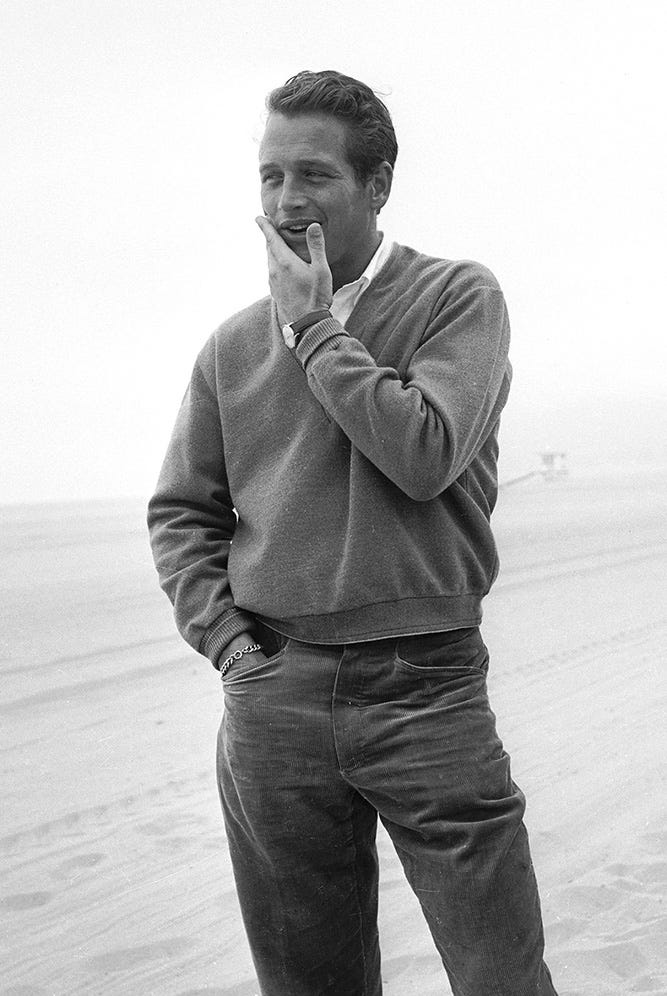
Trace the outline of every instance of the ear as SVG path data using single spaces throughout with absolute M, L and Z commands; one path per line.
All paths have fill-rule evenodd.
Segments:
M 391 191 L 393 177 L 393 168 L 387 161 L 383 161 L 375 170 L 367 182 L 370 195 L 370 205 L 375 211 L 377 215 L 387 202 Z

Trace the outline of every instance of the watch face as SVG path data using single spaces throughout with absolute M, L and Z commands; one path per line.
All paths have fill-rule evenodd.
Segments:
M 296 344 L 296 340 L 294 332 L 290 324 L 285 324 L 282 328 L 282 332 L 284 340 L 286 344 L 289 348 L 294 348 Z

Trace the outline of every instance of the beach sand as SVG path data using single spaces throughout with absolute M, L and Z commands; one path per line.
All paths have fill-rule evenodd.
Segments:
M 185 646 L 174 630 L 170 606 L 159 590 L 148 549 L 140 502 L 8 507 L 2 509 L 0 603 L 2 828 L 0 832 L 1 992 L 5 996 L 59 996 L 123 994 L 145 996 L 250 996 L 258 992 L 237 906 L 214 780 L 214 744 L 223 702 L 219 678 L 208 663 Z M 494 521 L 502 559 L 502 572 L 486 604 L 483 632 L 491 653 L 490 692 L 515 779 L 528 796 L 527 822 L 541 892 L 549 961 L 560 996 L 625 996 L 629 993 L 667 993 L 665 910 L 667 820 L 664 772 L 667 513 L 667 474 L 635 471 L 528 481 L 503 490 Z M 450 993 L 425 926 L 385 834 L 381 832 L 381 935 L 386 996 L 426 996 Z

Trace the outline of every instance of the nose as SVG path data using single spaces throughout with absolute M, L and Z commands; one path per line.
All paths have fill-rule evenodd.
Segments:
M 286 214 L 296 209 L 302 208 L 306 202 L 306 197 L 303 189 L 297 178 L 285 176 L 281 187 L 278 205 L 278 209 L 282 212 Z

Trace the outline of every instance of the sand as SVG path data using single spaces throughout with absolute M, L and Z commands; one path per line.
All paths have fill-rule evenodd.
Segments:
M 0 992 L 6 996 L 129 994 L 140 996 L 248 996 L 258 993 L 236 903 L 214 782 L 213 751 L 223 698 L 218 677 L 174 632 L 169 605 L 157 586 L 146 542 L 141 503 L 124 502 L 2 508 L 0 601 L 1 727 L 0 907 L 2 911 Z M 487 605 L 483 630 L 491 652 L 490 692 L 516 780 L 528 795 L 527 821 L 542 898 L 549 962 L 561 996 L 625 996 L 629 993 L 667 993 L 664 895 L 667 876 L 664 750 L 667 537 L 665 531 L 667 474 L 634 471 L 523 482 L 503 491 L 495 522 L 504 567 Z M 450 993 L 437 956 L 386 836 L 381 833 L 381 929 L 386 996 L 426 996 Z

